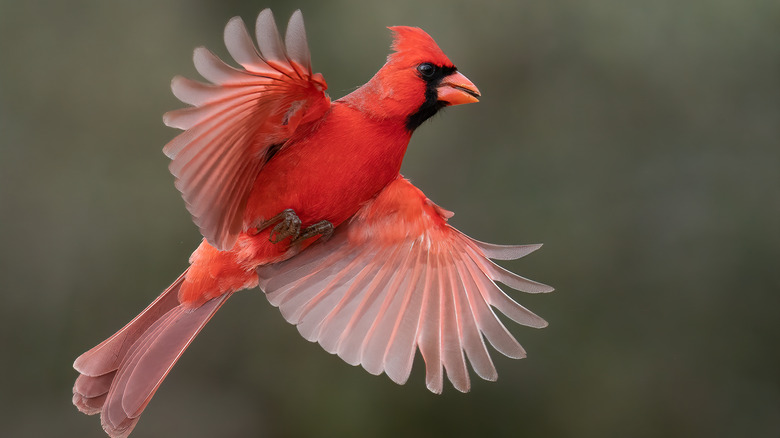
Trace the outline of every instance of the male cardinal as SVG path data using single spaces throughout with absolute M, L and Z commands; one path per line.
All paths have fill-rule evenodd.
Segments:
M 452 213 L 438 206 L 398 173 L 413 131 L 443 107 L 478 102 L 479 91 L 445 55 L 430 36 L 417 27 L 392 27 L 394 53 L 368 83 L 333 103 L 327 95 L 324 76 L 312 72 L 301 11 L 292 14 L 283 44 L 269 9 L 260 12 L 255 25 L 259 54 L 240 17 L 230 19 L 223 34 L 228 51 L 241 67 L 230 67 L 204 48 L 194 50 L 194 65 L 209 84 L 175 76 L 171 84 L 174 95 L 191 106 L 165 114 L 166 125 L 185 130 L 164 147 L 175 182 L 204 239 L 191 256 L 189 268 L 137 317 L 111 337 L 77 358 L 73 403 L 85 414 L 101 413 L 102 426 L 111 437 L 127 437 L 166 375 L 199 331 L 235 291 L 260 286 L 270 301 L 308 340 L 319 342 L 325 350 L 376 375 L 384 372 L 399 385 L 407 381 L 417 347 L 425 360 L 427 387 L 436 394 L 443 390 L 443 369 L 456 389 L 467 392 L 470 385 L 465 356 L 478 376 L 491 381 L 498 378 L 482 335 L 501 353 L 517 359 L 526 354 L 495 314 L 491 305 L 522 325 L 541 328 L 546 322 L 508 297 L 495 282 L 529 293 L 552 291 L 548 286 L 525 279 L 494 264 L 490 259 L 514 260 L 537 250 L 541 245 L 502 246 L 475 241 L 447 224 Z

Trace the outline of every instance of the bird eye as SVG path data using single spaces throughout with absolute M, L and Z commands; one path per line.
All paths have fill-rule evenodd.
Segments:
M 422 77 L 428 79 L 434 76 L 436 69 L 436 68 L 433 64 L 429 63 L 423 63 L 418 66 L 417 69 L 420 73 Z

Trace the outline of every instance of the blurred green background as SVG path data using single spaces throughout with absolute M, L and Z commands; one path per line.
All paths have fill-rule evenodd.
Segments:
M 251 23 L 261 8 L 272 7 L 282 28 L 293 9 L 303 8 L 316 71 L 323 72 L 336 99 L 364 82 L 383 64 L 390 41 L 387 25 L 423 26 L 485 96 L 479 104 L 450 109 L 419 129 L 410 146 L 403 171 L 436 202 L 457 213 L 450 223 L 477 239 L 501 243 L 546 243 L 542 251 L 505 266 L 558 288 L 552 295 L 512 295 L 551 322 L 544 331 L 509 326 L 530 353 L 522 362 L 495 356 L 500 379 L 495 384 L 475 379 L 471 394 L 460 394 L 448 385 L 441 397 L 426 392 L 420 359 L 405 387 L 350 366 L 300 337 L 256 289 L 233 297 L 188 351 L 149 406 L 133 436 L 241 437 L 620 436 L 643 437 L 780 437 L 780 75 L 780 1 L 580 1 L 582 0 L 474 2 L 452 0 L 312 1 L 1 1 L 0 19 L 0 313 L 3 437 L 103 437 L 98 418 L 81 415 L 71 405 L 72 360 L 130 320 L 183 270 L 200 237 L 172 183 L 161 147 L 178 132 L 162 126 L 161 113 L 180 106 L 168 89 L 174 74 L 197 77 L 191 62 L 192 48 L 202 44 L 225 56 L 221 35 L 226 20 L 238 14 Z

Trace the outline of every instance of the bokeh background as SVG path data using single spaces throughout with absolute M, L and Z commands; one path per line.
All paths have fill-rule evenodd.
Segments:
M 226 20 L 238 14 L 251 23 L 262 7 L 272 7 L 281 26 L 296 7 L 304 9 L 315 68 L 326 76 L 334 99 L 366 81 L 383 63 L 391 40 L 385 26 L 400 24 L 423 26 L 484 94 L 481 103 L 450 109 L 419 129 L 409 149 L 403 172 L 439 204 L 458 213 L 450 222 L 474 238 L 499 243 L 545 243 L 543 250 L 506 267 L 558 288 L 552 295 L 515 297 L 552 323 L 542 331 L 510 325 L 530 356 L 520 362 L 496 356 L 497 383 L 475 380 L 471 394 L 460 394 L 449 385 L 440 397 L 426 392 L 420 359 L 405 387 L 350 366 L 302 339 L 257 290 L 237 295 L 214 319 L 175 368 L 147 410 L 133 436 L 232 437 L 630 436 L 635 437 L 776 437 L 780 435 L 780 6 L 776 0 L 687 1 L 571 0 L 477 2 L 453 0 L 309 1 L 0 1 L 0 338 L 2 342 L 0 409 L 3 437 L 103 437 L 98 418 L 81 415 L 71 406 L 72 360 L 127 322 L 179 274 L 200 238 L 173 185 L 160 149 L 177 132 L 162 125 L 161 114 L 180 105 L 168 90 L 173 75 L 197 76 L 191 63 L 191 49 L 202 44 L 225 56 L 221 35 Z

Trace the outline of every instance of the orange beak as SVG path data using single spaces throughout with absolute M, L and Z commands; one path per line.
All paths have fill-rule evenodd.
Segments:
M 439 101 L 445 102 L 449 105 L 457 105 L 478 102 L 478 98 L 481 94 L 475 85 L 461 73 L 456 72 L 444 78 L 444 79 L 437 89 Z

